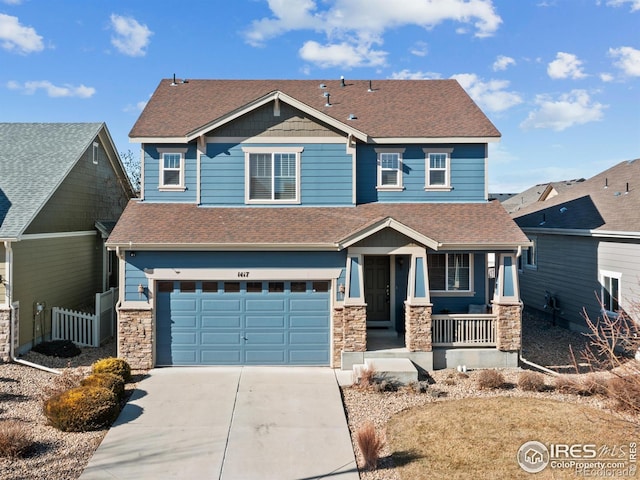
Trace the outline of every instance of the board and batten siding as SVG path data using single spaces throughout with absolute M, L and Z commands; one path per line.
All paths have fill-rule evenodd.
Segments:
M 358 145 L 356 166 L 357 176 L 357 203 L 388 202 L 474 202 L 485 201 L 485 158 L 486 148 L 485 144 L 443 145 L 422 144 L 409 146 L 405 145 L 386 145 L 382 146 L 364 145 Z M 403 191 L 380 191 L 376 190 L 377 182 L 377 154 L 375 149 L 379 147 L 404 149 L 402 155 Z M 427 169 L 426 158 L 423 148 L 428 148 L 435 151 L 439 148 L 446 149 L 453 148 L 450 161 L 451 171 L 450 179 L 452 188 L 450 191 L 425 191 Z
M 92 305 L 97 292 L 101 292 L 102 252 L 102 241 L 97 233 L 93 235 L 87 235 L 40 239 L 29 239 L 13 243 L 14 275 L 13 281 L 14 285 L 13 300 L 20 302 L 20 347 L 32 342 L 34 321 L 34 306 L 37 301 L 46 303 L 45 318 L 45 333 L 50 333 L 51 325 L 51 307 L 59 307 L 76 309 L 84 305 Z M 38 336 L 43 332 L 37 331 Z
M 535 268 L 524 265 L 519 275 L 521 296 L 525 306 L 547 313 L 551 320 L 551 312 L 549 308 L 545 309 L 545 295 L 547 291 L 557 299 L 558 310 L 555 315 L 559 322 L 576 330 L 586 330 L 586 324 L 582 314 L 584 308 L 593 320 L 597 318 L 600 310 L 596 296 L 600 291 L 597 260 L 598 252 L 598 240 L 590 237 L 536 234 L 537 264 Z
M 66 177 L 58 188 L 26 230 L 25 234 L 83 231 L 93 230 L 97 219 L 114 221 L 119 218 L 129 199 L 128 195 L 122 185 L 122 180 L 116 174 L 105 152 L 104 147 L 100 143 L 97 165 L 93 160 L 92 144 L 85 152 Z
M 619 240 L 607 240 L 601 239 L 598 246 L 598 265 L 599 273 L 603 271 L 614 272 L 620 274 L 620 289 L 621 305 L 627 312 L 638 315 L 640 307 L 640 241 L 636 240 L 623 241 Z
M 3 242 L 0 242 L 0 276 L 3 280 L 0 284 L 0 305 L 6 304 L 6 289 L 4 283 L 7 275 L 6 256 L 5 247 Z
M 294 146 L 304 148 L 300 155 L 300 192 L 301 204 L 306 206 L 345 205 L 352 205 L 352 158 L 346 152 L 346 146 L 342 143 L 314 143 L 308 144 L 292 143 L 285 146 Z M 277 151 L 278 144 L 219 144 L 213 143 L 207 145 L 207 155 L 201 157 L 201 204 L 208 206 L 245 206 L 245 155 L 241 147 L 264 147 Z M 252 203 L 251 207 L 259 206 Z
M 298 269 L 331 268 L 344 269 L 346 264 L 346 252 L 224 252 L 173 252 L 151 251 L 137 251 L 135 256 L 126 255 L 124 292 L 126 301 L 136 301 L 145 300 L 138 292 L 138 285 L 142 284 L 147 290 L 149 286 L 144 270 L 157 268 L 192 269 L 227 269 L 247 270 L 254 269 Z M 251 280 L 251 278 L 240 278 L 237 280 Z M 345 279 L 341 274 L 342 282 Z

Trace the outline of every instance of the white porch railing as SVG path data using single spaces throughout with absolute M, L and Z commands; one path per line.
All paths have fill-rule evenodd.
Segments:
M 117 294 L 115 289 L 111 289 L 107 292 L 96 294 L 95 305 L 95 314 L 85 313 L 57 307 L 52 307 L 52 340 L 69 340 L 78 345 L 98 347 L 105 340 L 114 335 L 115 311 L 115 304 L 117 300 Z
M 483 346 L 496 346 L 495 326 L 496 320 L 496 315 L 488 314 L 457 314 L 452 315 L 432 315 L 432 346 L 437 347 L 443 346 L 458 347 Z

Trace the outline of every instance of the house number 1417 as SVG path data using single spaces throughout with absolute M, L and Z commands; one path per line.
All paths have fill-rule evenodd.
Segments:
M 248 271 L 242 272 L 243 271 L 239 272 L 238 272 L 237 276 L 240 278 L 247 278 L 249 277 L 249 273 Z

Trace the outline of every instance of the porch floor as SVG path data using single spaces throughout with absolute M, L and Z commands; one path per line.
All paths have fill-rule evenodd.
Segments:
M 367 351 L 378 351 L 382 350 L 391 351 L 407 351 L 405 341 L 404 333 L 399 333 L 394 329 L 389 328 L 385 329 L 367 329 L 366 333 L 367 335 Z

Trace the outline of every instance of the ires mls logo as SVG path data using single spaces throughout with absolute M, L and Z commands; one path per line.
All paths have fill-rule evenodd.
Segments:
M 517 456 L 518 463 L 523 470 L 529 473 L 538 473 L 545 469 L 549 463 L 550 455 L 546 446 L 540 442 L 536 441 L 530 441 L 523 444 L 518 451 Z

